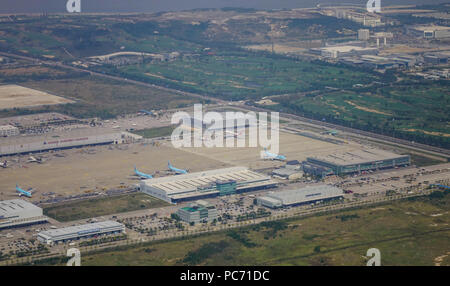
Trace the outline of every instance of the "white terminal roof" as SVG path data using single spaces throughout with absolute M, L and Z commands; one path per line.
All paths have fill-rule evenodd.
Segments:
M 320 48 L 322 50 L 333 52 L 338 51 L 336 52 L 344 53 L 354 51 L 363 51 L 376 50 L 377 48 L 368 47 L 352 46 L 347 45 L 345 46 L 332 46 Z
M 446 30 L 450 30 L 450 27 L 446 26 L 428 25 L 418 25 L 420 26 L 415 26 L 414 29 L 420 31 L 429 31 Z
M 262 184 L 277 183 L 270 179 L 270 177 L 252 171 L 245 167 L 232 167 L 230 168 L 218 169 L 173 176 L 155 178 L 142 181 L 147 186 L 165 191 L 166 194 L 174 199 L 193 195 L 193 192 L 212 185 L 219 181 L 228 181 L 233 180 L 238 183 L 247 183 L 247 186 L 254 186 L 256 187 Z
M 290 190 L 286 190 L 277 192 L 271 192 L 267 194 L 264 198 L 268 197 L 282 202 L 283 205 L 290 205 L 309 201 L 318 200 L 336 197 L 343 195 L 343 191 L 335 186 L 327 185 L 318 185 L 314 186 L 308 186 L 303 188 Z
M 335 153 L 327 155 L 320 155 L 310 157 L 318 160 L 328 162 L 337 165 L 348 165 L 361 164 L 378 161 L 389 160 L 401 158 L 408 155 L 400 155 L 390 152 L 384 150 L 376 149 L 366 149 L 364 150 L 356 150 L 347 152 Z
M 41 211 L 42 209 L 24 200 L 18 199 L 13 199 L 15 200 L 0 201 L 0 218 L 7 218 L 9 217 L 18 215 L 19 213 L 22 214 L 26 213 L 30 211 Z
M 105 229 L 116 227 L 123 227 L 123 224 L 119 223 L 115 221 L 104 221 L 102 222 L 92 223 L 75 226 L 67 227 L 65 228 L 55 229 L 39 232 L 39 236 L 45 237 L 49 239 L 57 237 L 75 235 L 81 235 L 89 233 L 97 233 Z
M 123 133 L 112 129 L 103 127 L 83 127 L 81 128 L 74 128 L 70 130 L 59 131 L 55 131 L 43 134 L 37 135 L 30 135 L 10 137 L 1 139 L 0 144 L 1 146 L 16 144 L 25 144 L 44 141 L 59 141 L 64 140 L 77 139 L 82 137 L 99 136 L 103 135 L 112 134 Z
M 0 130 L 13 130 L 18 129 L 17 127 L 10 125 L 0 125 Z

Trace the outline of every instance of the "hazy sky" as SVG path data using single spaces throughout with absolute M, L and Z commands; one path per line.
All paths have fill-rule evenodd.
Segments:
M 328 4 L 340 4 L 351 3 L 364 4 L 368 0 L 325 0 L 321 1 L 317 0 L 82 0 L 82 12 L 147 12 L 170 11 L 184 10 L 196 8 L 244 7 L 264 9 L 289 8 L 297 8 L 312 7 L 319 3 Z M 65 12 L 67 0 L 0 0 L 0 13 L 25 13 L 48 12 L 50 13 Z M 405 4 L 423 4 L 442 3 L 449 2 L 450 0 L 382 0 L 382 5 Z

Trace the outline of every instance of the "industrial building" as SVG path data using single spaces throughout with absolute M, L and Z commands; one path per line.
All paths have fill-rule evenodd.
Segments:
M 219 169 L 173 176 L 155 178 L 142 181 L 140 185 L 140 190 L 147 194 L 171 203 L 175 203 L 183 201 L 196 200 L 204 198 L 227 195 L 275 187 L 277 183 L 268 176 L 259 174 L 244 167 L 233 167 L 231 168 Z
M 113 221 L 103 221 L 105 222 L 100 222 L 68 227 L 65 228 L 55 229 L 39 232 L 37 238 L 40 242 L 51 245 L 55 243 L 64 242 L 85 238 L 94 237 L 100 235 L 114 234 L 125 233 L 125 227 L 123 224 Z
M 189 117 L 184 117 L 182 121 L 182 127 L 186 129 L 200 129 L 212 131 L 226 130 L 230 129 L 235 130 L 241 130 L 245 128 L 253 127 L 257 127 L 258 119 L 256 115 L 246 114 L 242 112 L 223 112 L 219 113 L 222 117 L 223 120 L 220 122 L 215 122 L 211 123 L 203 118 L 197 118 L 193 116 Z
M 217 208 L 211 204 L 203 200 L 198 201 L 190 204 L 186 207 L 181 208 L 177 211 L 177 215 L 179 216 L 182 221 L 189 223 L 211 222 L 218 218 Z
M 362 67 L 373 69 L 380 69 L 403 68 L 410 68 L 415 66 L 420 60 L 415 56 L 408 55 L 404 54 L 395 54 L 397 55 L 384 56 L 368 55 L 364 55 L 357 57 L 343 57 L 339 59 L 340 62 L 345 64 Z
M 0 156 L 20 154 L 26 153 L 39 152 L 57 149 L 65 149 L 90 145 L 117 144 L 122 143 L 122 133 L 105 128 L 81 128 L 69 131 L 48 133 L 41 135 L 35 135 L 5 138 L 0 140 Z
M 435 65 L 443 64 L 447 64 L 449 60 L 450 56 L 450 54 L 449 53 L 441 52 L 439 53 L 427 53 L 423 56 L 425 63 Z
M 331 200 L 334 199 L 338 199 L 343 197 L 343 191 L 336 187 L 328 185 L 319 185 L 317 186 L 309 186 L 298 189 L 280 191 L 276 192 L 270 192 L 264 196 L 257 198 L 257 204 L 260 205 L 271 208 L 277 208 L 291 206 L 295 206 L 304 204 L 308 204 Z
M 275 177 L 288 180 L 294 180 L 299 179 L 303 177 L 303 172 L 297 169 L 296 169 L 284 167 L 283 168 L 279 168 L 272 171 L 272 176 Z
M 359 150 L 348 152 L 338 153 L 322 156 L 308 157 L 307 160 L 308 163 L 325 167 L 331 169 L 335 175 L 343 175 L 368 171 L 405 166 L 410 164 L 410 155 L 401 155 L 378 149 L 369 149 L 367 150 Z
M 332 58 L 334 59 L 347 56 L 366 55 L 374 55 L 378 53 L 378 48 L 369 47 L 365 47 L 354 45 L 337 45 L 335 46 L 329 46 L 320 48 L 312 49 L 311 48 L 312 51 L 317 50 L 315 51 L 320 51 L 321 56 L 327 58 Z
M 20 134 L 20 132 L 18 128 L 14 126 L 10 125 L 1 125 L 0 128 L 0 137 L 16 136 Z
M 367 41 L 370 39 L 370 30 L 368 29 L 359 29 L 358 32 L 358 40 Z
M 48 221 L 47 217 L 43 216 L 43 210 L 40 208 L 24 200 L 18 199 L 13 199 L 15 200 L 0 201 L 0 229 L 5 228 L 10 228 L 14 227 L 30 225 L 34 224 L 45 223 Z
M 301 163 L 297 160 L 289 160 L 291 161 L 287 161 L 284 167 L 288 169 L 295 170 L 301 170 Z
M 408 32 L 413 35 L 422 37 L 426 39 L 435 39 L 437 40 L 446 39 L 450 38 L 450 27 L 445 26 L 431 25 L 416 25 L 418 26 L 413 26 L 408 28 Z

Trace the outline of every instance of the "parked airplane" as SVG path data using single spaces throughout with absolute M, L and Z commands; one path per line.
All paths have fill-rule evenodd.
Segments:
M 266 148 L 264 148 L 263 155 L 263 157 L 264 159 L 273 160 L 285 161 L 286 160 L 286 156 L 277 154 L 275 154 L 268 152 Z
M 33 190 L 31 188 L 26 191 L 22 189 L 16 184 L 16 191 L 18 192 L 19 196 L 25 196 L 29 198 L 33 197 L 32 196 L 32 192 Z
M 145 110 L 141 110 L 138 112 L 143 113 L 147 115 L 154 116 L 155 114 L 153 112 Z
M 237 138 L 242 135 L 245 131 L 245 130 L 245 129 L 238 132 L 231 131 L 225 130 L 226 136 L 225 134 L 225 138 L 227 138 L 232 137 Z
M 5 168 L 9 167 L 7 165 L 7 161 L 6 160 L 2 163 L 1 161 L 0 163 L 0 167 Z
M 327 130 L 327 131 L 320 133 L 322 134 L 326 135 L 324 134 L 335 136 L 339 134 L 340 133 L 336 130 Z
M 135 165 L 134 169 L 135 175 L 141 178 L 142 179 L 152 179 L 153 177 L 152 175 L 146 174 L 139 171 L 138 170 Z
M 168 161 L 168 166 L 169 170 L 176 173 L 177 174 L 186 174 L 189 172 L 186 170 L 176 168 L 171 165 L 170 161 Z
M 43 163 L 43 159 L 41 157 L 37 158 L 36 158 L 32 156 L 30 156 L 27 162 L 30 163 L 36 163 L 41 164 Z

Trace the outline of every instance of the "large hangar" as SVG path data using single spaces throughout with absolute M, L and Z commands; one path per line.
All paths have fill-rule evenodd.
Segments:
M 369 149 L 367 150 L 359 150 L 348 152 L 331 154 L 323 156 L 308 157 L 307 160 L 308 163 L 331 169 L 335 175 L 343 175 L 355 173 L 359 173 L 366 171 L 384 169 L 410 165 L 410 155 L 400 155 L 390 152 L 378 149 Z
M 17 136 L 8 138 L 0 139 L 0 156 L 37 152 L 59 149 L 65 149 L 90 145 L 115 144 L 121 143 L 122 139 L 122 133 L 106 128 L 81 128 L 68 131 L 58 132 L 54 132 L 42 135 L 32 136 Z
M 125 227 L 123 224 L 113 221 L 104 221 L 100 222 L 68 227 L 64 228 L 50 230 L 39 232 L 37 238 L 40 242 L 45 243 L 50 245 L 56 243 L 92 237 L 100 235 L 116 234 L 125 233 Z
M 13 199 L 15 200 L 0 201 L 0 229 L 4 228 L 8 228 L 29 225 L 43 223 L 45 223 L 49 220 L 43 214 L 43 210 L 40 208 L 24 200 L 18 199 Z
M 243 167 L 234 167 L 230 168 L 226 168 L 166 177 L 156 178 L 142 181 L 140 185 L 141 191 L 152 196 L 159 198 L 170 203 L 174 203 L 186 201 L 245 192 L 275 187 L 277 183 L 268 176 L 260 174 Z
M 288 206 L 293 206 L 321 201 L 325 201 L 334 199 L 338 199 L 343 197 L 343 191 L 336 187 L 329 185 L 318 185 L 316 186 L 308 186 L 303 188 L 297 189 L 280 191 L 276 192 L 271 192 L 261 197 L 257 197 L 257 203 L 260 205 L 272 208 L 276 208 Z

